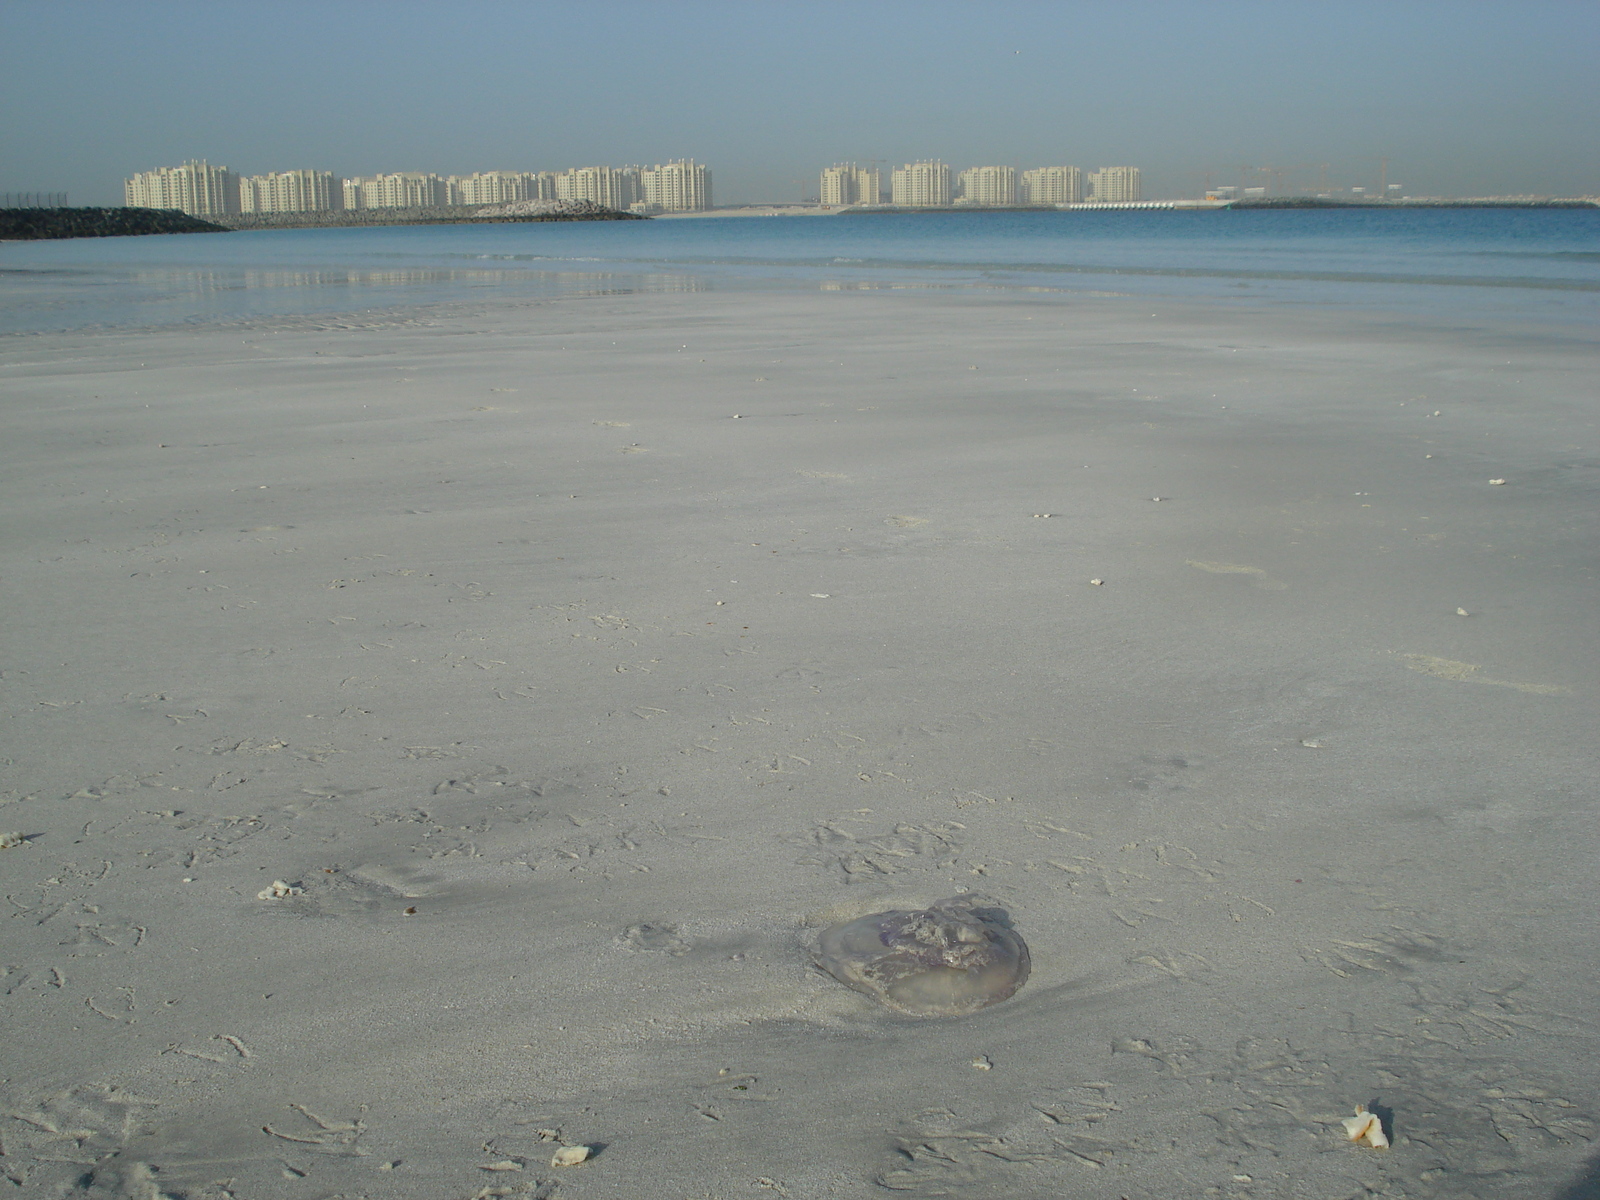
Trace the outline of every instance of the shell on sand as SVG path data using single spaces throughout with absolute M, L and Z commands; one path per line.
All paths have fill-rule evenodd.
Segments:
M 1381 1120 L 1377 1115 L 1358 1105 L 1355 1110 L 1355 1116 L 1342 1119 L 1342 1123 L 1350 1140 L 1359 1144 L 1365 1144 L 1376 1149 L 1389 1149 L 1390 1142 L 1383 1129 Z
M 844 984 L 903 1014 L 921 1017 L 964 1015 L 1011 997 L 1029 977 L 1030 959 L 1025 942 L 1011 927 L 1005 911 L 973 896 L 959 896 L 937 902 L 924 910 L 880 912 L 830 927 L 820 935 L 816 964 Z

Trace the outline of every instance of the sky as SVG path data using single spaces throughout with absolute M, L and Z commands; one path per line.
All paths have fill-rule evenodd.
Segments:
M 953 166 L 1138 165 L 1147 198 L 1196 195 L 1209 183 L 1309 187 L 1325 175 L 1331 187 L 1375 186 L 1385 156 L 1388 178 L 1413 195 L 1600 194 L 1600 5 L 1591 0 L 1054 0 L 1048 3 L 971 0 L 315 0 L 0 0 L 0 191 L 67 191 L 72 204 L 120 204 L 126 175 L 199 157 L 246 174 L 310 167 L 348 176 L 394 171 L 552 170 L 694 158 L 711 166 L 717 204 L 796 201 L 816 194 L 819 169 L 837 161 L 941 159 Z

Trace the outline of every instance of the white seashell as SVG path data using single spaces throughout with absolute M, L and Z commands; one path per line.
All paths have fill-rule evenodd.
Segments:
M 1470 615 L 1468 611 L 1462 607 L 1458 607 L 1455 613 L 1459 616 L 1465 617 Z
M 1492 486 L 1504 485 L 1507 481 L 1502 478 L 1497 479 L 1492 479 L 1487 482 Z
M 1094 586 L 1103 586 L 1105 580 L 1098 578 L 1093 578 L 1088 582 Z
M 281 899 L 304 894 L 304 888 L 298 885 L 288 883 L 282 880 L 274 880 L 270 886 L 257 894 L 257 898 L 261 900 Z
M 27 839 L 24 835 L 18 832 L 8 832 L 4 833 L 0 833 L 0 849 L 10 848 L 25 844 Z
M 579 1165 L 587 1160 L 590 1156 L 590 1147 L 583 1145 L 563 1146 L 556 1151 L 551 1160 L 551 1166 L 563 1167 Z
M 1387 1149 L 1390 1145 L 1388 1138 L 1383 1129 L 1381 1119 L 1363 1106 L 1357 1105 L 1354 1117 L 1341 1119 L 1350 1140 L 1359 1144 L 1363 1143 L 1375 1149 Z

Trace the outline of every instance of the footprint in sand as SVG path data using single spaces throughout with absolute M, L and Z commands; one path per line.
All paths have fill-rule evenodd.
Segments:
M 1400 656 L 1408 669 L 1433 677 L 1457 681 L 1473 682 L 1511 688 L 1525 693 L 1544 695 L 1571 695 L 1571 689 L 1563 686 L 1525 683 L 1495 679 L 1478 673 L 1481 669 L 1480 665 L 1467 663 L 1419 653 L 1407 653 Z
M 1289 585 L 1270 576 L 1260 568 L 1246 565 L 1218 562 L 1208 562 L 1193 560 L 1186 560 L 1188 566 L 1215 574 L 1236 574 L 1250 576 L 1252 585 L 1265 590 L 1285 590 Z

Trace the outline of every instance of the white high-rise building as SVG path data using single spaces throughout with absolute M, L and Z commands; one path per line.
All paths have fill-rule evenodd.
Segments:
M 824 169 L 821 174 L 819 197 L 821 205 L 828 207 L 843 207 L 860 204 L 875 205 L 881 203 L 881 172 L 876 168 L 861 168 L 852 163 L 843 163 Z
M 711 169 L 692 160 L 675 160 L 640 171 L 640 201 L 644 206 L 669 211 L 697 211 L 713 207 Z
M 239 211 L 243 213 L 265 213 L 327 211 L 343 206 L 343 188 L 330 171 L 296 170 L 241 178 L 239 182 Z
M 450 205 L 450 189 L 447 180 L 434 174 L 405 172 L 343 180 L 344 204 L 345 209 L 360 209 L 441 207 Z
M 554 175 L 554 198 L 562 200 L 587 200 L 608 208 L 625 211 L 639 199 L 640 168 L 615 168 L 599 166 L 571 169 Z
M 1065 204 L 1078 203 L 1083 200 L 1083 175 L 1079 168 L 1072 166 L 1035 168 L 1022 173 L 1020 202 L 1031 204 Z
M 908 164 L 893 171 L 891 177 L 892 203 L 897 206 L 914 207 L 945 207 L 951 205 L 954 198 L 950 168 L 940 161 L 934 160 Z
M 239 212 L 239 177 L 225 166 L 213 167 L 203 160 L 187 162 L 178 167 L 161 168 L 137 174 L 125 181 L 125 203 L 130 207 L 161 209 L 177 209 L 194 216 L 224 215 Z
M 1017 171 L 1010 166 L 985 166 L 970 168 L 959 173 L 957 191 L 958 203 L 989 206 L 1014 205 L 1017 199 Z
M 475 173 L 470 176 L 452 176 L 447 179 L 453 205 L 488 205 L 549 198 L 541 194 L 544 177 L 537 173 L 525 172 L 492 171 Z
M 1089 175 L 1090 201 L 1106 203 L 1141 201 L 1141 173 L 1139 168 L 1124 166 L 1112 167 L 1103 167 Z

